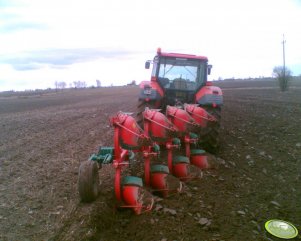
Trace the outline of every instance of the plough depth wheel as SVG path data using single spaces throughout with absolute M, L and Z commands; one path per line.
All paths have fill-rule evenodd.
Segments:
M 97 162 L 89 160 L 81 163 L 79 170 L 78 181 L 78 188 L 81 200 L 81 201 L 85 202 L 89 202 L 93 201 L 97 198 L 99 191 L 99 183 L 98 166 Z

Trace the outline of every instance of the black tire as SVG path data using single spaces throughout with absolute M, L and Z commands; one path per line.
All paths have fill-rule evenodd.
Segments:
M 143 129 L 143 114 L 142 114 L 147 106 L 148 107 L 151 109 L 155 108 L 155 106 L 154 102 L 146 102 L 142 100 L 138 100 L 137 110 L 136 119 L 138 125 Z
M 214 116 L 217 120 L 217 123 L 220 127 L 221 115 L 221 107 L 215 107 L 207 106 L 203 106 L 204 109 L 210 114 Z
M 99 183 L 98 166 L 97 162 L 88 160 L 89 161 L 86 161 L 82 162 L 79 168 L 78 183 L 78 187 L 80 198 L 82 202 L 90 202 L 94 201 L 97 197 L 99 192 Z
M 207 112 L 214 116 L 217 120 L 217 121 L 215 124 L 211 125 L 208 131 L 205 135 L 201 136 L 200 140 L 199 141 L 199 145 L 203 148 L 208 152 L 214 154 L 215 154 L 218 152 L 219 148 L 219 133 L 221 117 L 221 108 L 219 107 L 214 108 L 210 106 L 202 106 Z

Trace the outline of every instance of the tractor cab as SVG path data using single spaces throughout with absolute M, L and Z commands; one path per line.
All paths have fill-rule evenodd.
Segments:
M 149 69 L 152 62 L 153 67 L 151 80 L 157 82 L 164 93 L 164 99 L 165 105 L 173 105 L 187 102 L 188 103 L 193 103 L 194 101 L 195 93 L 201 88 L 206 85 L 207 79 L 207 74 L 209 74 L 212 66 L 208 65 L 208 61 L 207 57 L 192 55 L 184 54 L 166 53 L 162 53 L 160 47 L 153 61 L 147 61 L 144 68 Z

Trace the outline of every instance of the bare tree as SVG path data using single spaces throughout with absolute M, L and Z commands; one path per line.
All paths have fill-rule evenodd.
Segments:
M 74 88 L 77 88 L 77 81 L 73 81 Z
M 55 81 L 55 89 L 57 90 L 59 87 L 59 82 L 57 81 Z
M 60 81 L 62 82 L 56 81 L 55 82 L 55 86 L 56 90 L 61 89 L 67 88 L 66 87 L 66 82 Z
M 80 82 L 81 89 L 82 88 L 86 88 L 87 86 L 86 82 L 84 81 Z
M 66 83 L 64 82 L 59 82 L 59 86 L 61 89 L 65 89 L 66 87 Z
M 100 88 L 101 86 L 101 82 L 98 80 L 96 80 L 97 86 L 97 88 Z
M 285 68 L 282 66 L 275 66 L 273 70 L 273 76 L 278 80 L 279 86 L 281 91 L 286 91 L 288 90 L 289 82 L 291 78 L 292 74 L 291 70 L 286 67 Z
M 86 88 L 86 82 L 84 81 L 74 81 L 73 83 L 75 88 Z

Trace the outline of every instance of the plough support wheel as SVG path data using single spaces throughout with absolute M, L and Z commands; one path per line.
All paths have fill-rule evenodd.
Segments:
M 97 197 L 99 192 L 99 181 L 98 168 L 98 164 L 94 161 L 89 160 L 87 161 L 82 162 L 79 168 L 78 183 L 78 188 L 81 201 L 86 202 L 90 202 L 94 201 Z

